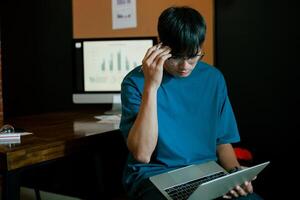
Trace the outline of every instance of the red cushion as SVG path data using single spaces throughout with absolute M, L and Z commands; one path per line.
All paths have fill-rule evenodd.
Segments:
M 242 160 L 251 161 L 253 158 L 252 153 L 248 150 L 244 148 L 236 147 L 235 146 L 234 150 L 238 160 Z

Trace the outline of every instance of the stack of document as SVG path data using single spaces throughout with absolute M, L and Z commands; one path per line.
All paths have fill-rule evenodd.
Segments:
M 9 144 L 20 143 L 21 141 L 21 134 L 19 133 L 0 133 L 0 144 Z

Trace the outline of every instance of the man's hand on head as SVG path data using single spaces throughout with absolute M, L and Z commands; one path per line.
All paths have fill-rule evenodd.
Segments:
M 170 55 L 171 50 L 170 48 L 166 46 L 162 46 L 162 44 L 160 43 L 148 49 L 142 62 L 142 68 L 145 78 L 145 86 L 153 87 L 157 89 L 158 89 L 161 83 L 163 75 L 163 66 L 166 60 L 171 57 L 171 53 Z

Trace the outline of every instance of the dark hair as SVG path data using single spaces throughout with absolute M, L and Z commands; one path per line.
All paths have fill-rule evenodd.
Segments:
M 195 56 L 198 52 L 205 38 L 206 28 L 205 20 L 204 19 L 199 12 L 192 8 L 188 7 L 170 7 L 163 11 L 160 16 L 158 22 L 158 32 L 160 40 L 164 45 L 169 46 L 172 50 L 172 55 L 177 55 L 191 57 Z

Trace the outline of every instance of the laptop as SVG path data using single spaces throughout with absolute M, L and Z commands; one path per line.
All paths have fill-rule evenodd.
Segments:
M 228 192 L 237 185 L 241 185 L 246 181 L 251 180 L 261 172 L 270 162 L 266 162 L 247 168 L 237 171 L 233 173 L 228 173 L 227 171 L 214 161 L 211 161 L 203 164 L 191 165 L 161 174 L 150 177 L 149 179 L 168 200 L 203 200 L 214 199 L 220 197 Z

